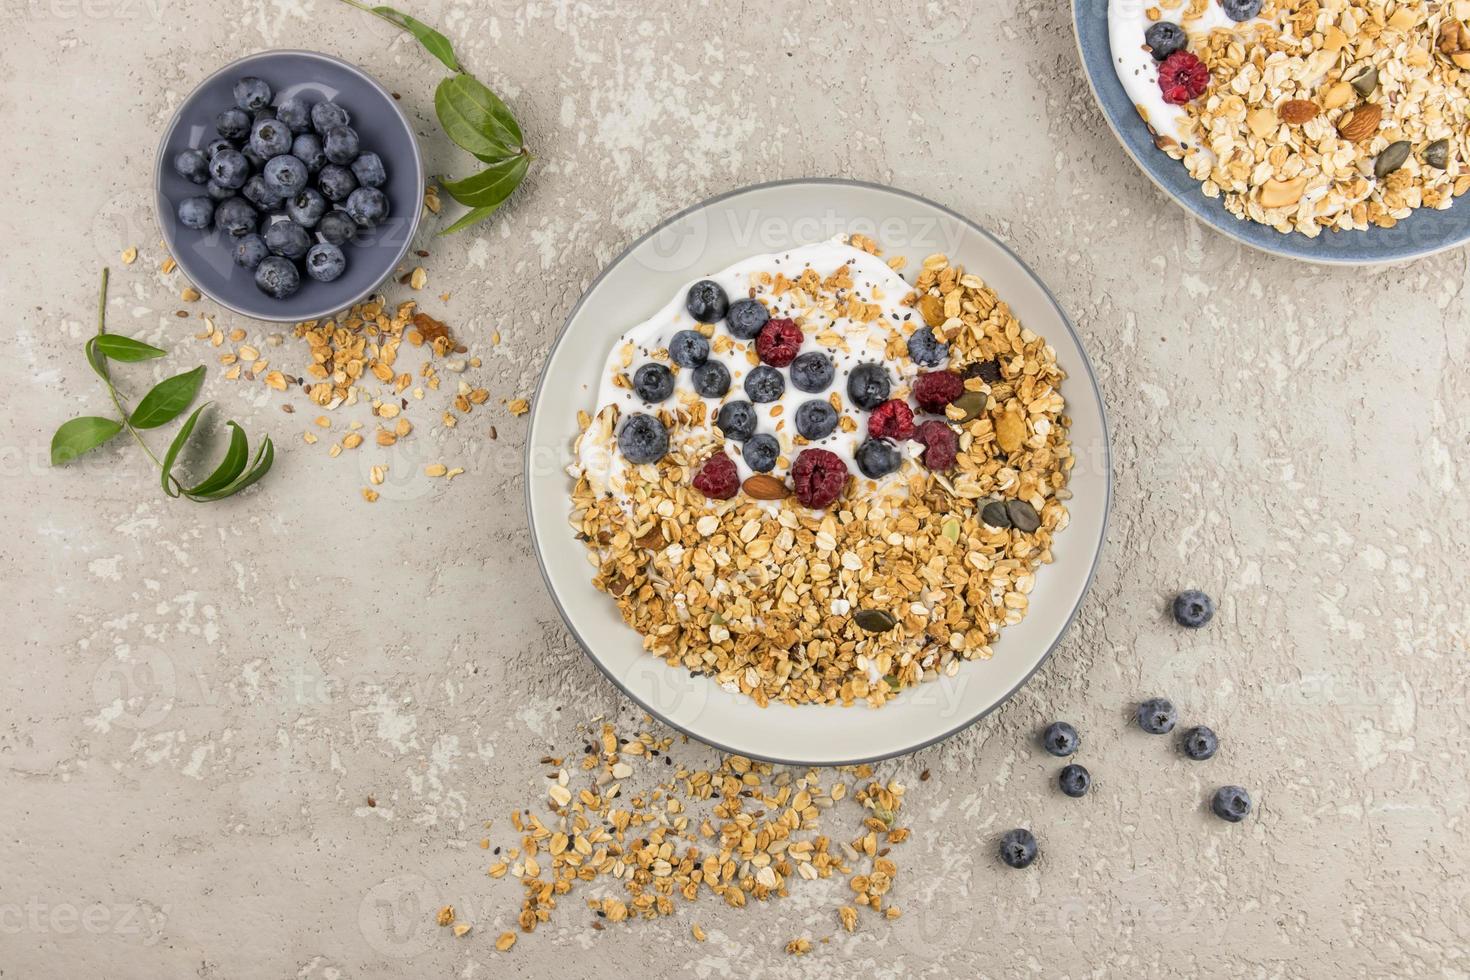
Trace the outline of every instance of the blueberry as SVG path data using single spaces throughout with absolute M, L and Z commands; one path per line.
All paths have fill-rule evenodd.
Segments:
M 245 157 L 253 172 L 259 172 L 263 169 L 269 158 L 261 155 L 251 143 L 247 140 L 240 150 L 241 154 Z
M 308 132 L 311 126 L 310 115 L 310 105 L 302 98 L 298 96 L 293 96 L 281 100 L 276 107 L 276 118 L 287 126 L 292 134 L 302 134 Z
M 833 432 L 838 423 L 838 413 L 826 400 L 814 399 L 802 403 L 797 409 L 795 415 L 795 423 L 798 433 L 804 438 L 814 441 L 824 438 Z
M 253 111 L 252 116 L 252 122 L 259 122 L 263 120 L 276 120 L 276 110 L 272 107 L 268 106 Z
M 308 229 L 314 228 L 326 213 L 329 207 L 328 201 L 317 191 L 308 187 L 303 189 L 297 195 L 286 202 L 286 210 L 291 219 Z
M 235 103 L 240 109 L 253 112 L 269 106 L 272 96 L 271 87 L 264 80 L 254 76 L 246 76 L 239 79 L 234 85 L 233 92 Z
M 357 157 L 360 151 L 360 140 L 355 130 L 349 126 L 344 125 L 334 127 L 327 131 L 323 138 L 324 151 L 329 162 L 345 165 L 352 163 Z
M 723 363 L 718 361 L 707 361 L 694 369 L 692 373 L 692 383 L 696 393 L 705 398 L 721 398 L 728 392 L 731 384 L 731 374 Z
M 304 257 L 311 245 L 311 239 L 306 229 L 289 219 L 273 221 L 266 229 L 263 237 L 270 251 L 275 255 L 298 261 Z
M 1221 6 L 1227 17 L 1236 22 L 1242 22 L 1250 20 L 1259 15 L 1263 5 L 1263 0 L 1220 0 Z
M 727 439 L 738 442 L 742 442 L 748 439 L 754 434 L 757 423 L 757 416 L 751 401 L 737 400 L 725 404 L 719 410 L 716 417 L 716 425 Z
M 643 365 L 635 372 L 633 382 L 635 393 L 647 403 L 658 403 L 664 401 L 673 393 L 675 381 L 671 371 L 661 364 L 649 362 Z
M 949 346 L 937 339 L 931 327 L 925 326 L 913 332 L 909 339 L 907 347 L 910 358 L 914 363 L 927 367 L 937 367 L 949 357 Z
M 729 306 L 727 315 L 729 330 L 736 337 L 743 340 L 753 340 L 770 319 L 769 313 L 764 305 L 758 300 L 747 298 L 738 300 Z
M 244 140 L 249 136 L 253 122 L 251 115 L 242 109 L 231 107 L 219 113 L 215 120 L 216 129 L 220 136 L 228 140 Z
M 319 235 L 328 242 L 335 245 L 341 245 L 352 240 L 356 235 L 358 230 L 355 222 L 342 211 L 330 211 L 322 217 L 316 229 Z
M 310 109 L 310 116 L 312 127 L 318 134 L 323 135 L 335 127 L 346 126 L 350 124 L 350 117 L 345 109 L 333 102 L 319 102 Z
M 1137 721 L 1141 729 L 1151 734 L 1166 734 L 1174 729 L 1177 721 L 1177 712 L 1174 705 L 1168 699 L 1154 698 L 1142 702 L 1137 709 Z
M 284 199 L 266 184 L 262 175 L 256 174 L 249 178 L 240 193 L 243 197 L 260 210 L 269 212 L 277 210 L 284 203 Z
M 1218 750 L 1218 739 L 1213 730 L 1205 726 L 1198 726 L 1188 729 L 1184 734 L 1182 743 L 1183 751 L 1187 757 L 1196 761 L 1202 761 L 1212 758 Z
M 1071 724 L 1064 722 L 1054 722 L 1045 729 L 1042 737 L 1042 741 L 1046 751 L 1055 756 L 1062 757 L 1074 754 L 1080 748 L 1080 738 L 1076 730 Z
M 999 847 L 1000 856 L 1003 862 L 1013 868 L 1020 869 L 1028 867 L 1038 856 L 1038 847 L 1036 839 L 1030 831 L 1025 829 L 1013 829 L 1002 835 Z
M 768 365 L 760 365 L 755 367 L 747 374 L 743 384 L 745 392 L 751 401 L 759 403 L 773 402 L 781 398 L 785 389 L 785 381 L 780 371 Z
M 802 392 L 815 393 L 823 392 L 831 385 L 835 372 L 833 362 L 827 354 L 817 351 L 811 351 L 797 356 L 789 368 L 793 386 Z
M 251 132 L 250 145 L 256 154 L 268 160 L 272 157 L 289 152 L 292 140 L 288 127 L 274 119 L 263 119 L 255 122 Z
M 1160 21 L 1151 25 L 1146 32 L 1145 39 L 1154 60 L 1162 62 L 1172 54 L 1186 48 L 1188 41 L 1186 34 L 1179 25 L 1168 21 Z
M 302 161 L 291 155 L 281 155 L 273 158 L 266 163 L 262 172 L 267 186 L 286 198 L 293 197 L 308 185 L 309 177 L 308 169 Z
M 1086 768 L 1078 764 L 1069 764 L 1060 771 L 1058 779 L 1059 787 L 1064 794 L 1070 797 L 1079 798 L 1083 796 L 1088 792 L 1091 782 L 1090 773 Z
M 1211 809 L 1218 817 L 1232 823 L 1241 821 L 1251 812 L 1252 804 L 1248 792 L 1240 786 L 1226 785 L 1216 790 L 1211 803 Z
M 255 269 L 269 254 L 269 250 L 261 236 L 255 233 L 249 233 L 236 240 L 233 247 L 233 257 L 236 265 L 248 269 Z
M 336 203 L 344 202 L 357 188 L 356 178 L 348 168 L 328 163 L 322 167 L 317 178 L 317 186 L 328 199 Z
M 624 424 L 618 436 L 618 445 L 625 458 L 631 463 L 642 464 L 657 462 L 667 453 L 669 444 L 668 435 L 664 426 L 656 417 L 642 413 L 632 413 Z
M 184 199 L 178 204 L 177 213 L 180 224 L 187 228 L 198 230 L 203 230 L 209 228 L 213 220 L 215 204 L 208 196 L 197 196 Z
M 275 299 L 282 300 L 288 298 L 299 290 L 301 283 L 300 274 L 294 263 L 283 257 L 272 255 L 261 260 L 255 270 L 255 283 L 260 290 Z
M 668 346 L 670 356 L 674 363 L 682 367 L 693 368 L 705 363 L 709 358 L 710 348 L 708 340 L 696 330 L 681 330 L 673 336 Z
M 206 194 L 216 204 L 221 203 L 235 196 L 237 189 L 226 186 L 212 179 L 206 184 Z
M 331 282 L 340 277 L 346 270 L 346 262 L 344 254 L 338 246 L 328 243 L 319 243 L 312 246 L 307 253 L 305 261 L 306 272 L 312 279 L 322 282 Z
M 729 307 L 728 297 L 723 288 L 711 280 L 701 280 L 690 287 L 686 296 L 686 310 L 696 321 L 704 323 L 714 323 L 724 318 Z
M 850 400 L 861 408 L 870 410 L 888 399 L 891 388 L 887 372 L 880 364 L 865 362 L 854 367 L 849 375 L 847 390 Z
M 175 171 L 181 176 L 195 184 L 206 184 L 210 178 L 208 157 L 201 151 L 197 149 L 186 149 L 175 156 L 173 163 Z
M 877 479 L 893 472 L 898 469 L 902 461 L 902 456 L 898 449 L 884 439 L 866 439 L 855 452 L 855 461 L 863 474 L 872 479 Z
M 239 237 L 256 231 L 259 220 L 257 212 L 247 201 L 240 197 L 233 197 L 219 204 L 215 212 L 215 223 L 220 230 L 234 237 Z
M 204 150 L 206 159 L 211 159 L 214 155 L 222 150 L 230 149 L 231 150 L 238 148 L 232 141 L 222 138 L 216 138 L 208 143 Z
M 762 433 L 753 436 L 744 443 L 742 454 L 745 461 L 754 471 L 763 473 L 771 471 L 776 465 L 780 452 L 779 442 L 773 435 Z
M 380 187 L 387 182 L 386 170 L 378 154 L 370 151 L 361 153 L 350 165 L 352 170 L 360 185 L 370 187 Z
M 225 149 L 216 154 L 209 162 L 209 172 L 212 178 L 221 185 L 233 189 L 242 188 L 250 174 L 250 164 L 241 152 L 233 149 Z
M 347 213 L 361 228 L 370 229 L 385 221 L 389 212 L 388 199 L 380 189 L 369 187 L 359 187 L 351 192 L 344 206 Z
M 1215 611 L 1214 603 L 1210 596 L 1197 590 L 1188 590 L 1177 595 L 1173 601 L 1172 608 L 1173 616 L 1180 625 L 1192 629 L 1201 628 L 1211 620 Z
M 327 162 L 320 138 L 312 133 L 305 133 L 295 137 L 291 146 L 291 154 L 301 160 L 307 166 L 309 173 L 316 174 L 325 166 Z

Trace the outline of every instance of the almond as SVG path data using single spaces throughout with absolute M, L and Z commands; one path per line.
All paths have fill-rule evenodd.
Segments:
M 1304 175 L 1289 181 L 1270 179 L 1261 188 L 1260 203 L 1263 208 L 1278 208 L 1293 205 L 1299 201 L 1306 187 L 1307 179 Z
M 1297 125 L 1307 122 L 1316 116 L 1319 111 L 1318 106 L 1310 100 L 1302 99 L 1292 99 L 1283 103 L 1279 110 L 1279 115 L 1282 121 L 1292 125 Z
M 742 486 L 746 494 L 753 498 L 763 500 L 775 500 L 782 499 L 789 495 L 789 490 L 782 480 L 767 474 L 756 474 L 745 480 Z
M 1351 111 L 1339 122 L 1338 131 L 1343 138 L 1353 142 L 1361 142 L 1372 138 L 1377 131 L 1382 119 L 1382 106 L 1372 103 L 1365 103 Z

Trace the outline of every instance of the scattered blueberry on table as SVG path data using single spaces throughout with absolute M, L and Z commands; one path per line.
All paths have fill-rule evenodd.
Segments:
M 1182 744 L 1185 755 L 1189 758 L 1196 761 L 1203 761 L 1212 758 L 1218 750 L 1218 739 L 1213 730 L 1205 726 L 1196 726 L 1189 729 L 1184 733 Z
M 1218 788 L 1212 799 L 1211 808 L 1215 815 L 1226 821 L 1234 823 L 1242 821 L 1251 812 L 1252 804 L 1248 792 L 1240 786 L 1227 785 Z
M 999 846 L 999 853 L 1002 861 L 1010 867 L 1022 870 L 1032 864 L 1038 855 L 1038 846 L 1036 838 L 1029 830 L 1018 828 L 1008 831 L 1002 835 Z
M 1059 787 L 1064 794 L 1073 798 L 1079 798 L 1087 794 L 1091 784 L 1091 777 L 1089 771 L 1081 765 L 1073 763 L 1066 766 L 1060 771 L 1058 779 Z
M 1211 620 L 1215 611 L 1215 605 L 1213 599 L 1205 593 L 1197 590 L 1187 590 L 1178 594 L 1173 601 L 1172 610 L 1175 620 L 1182 626 L 1193 629 L 1201 628 Z
M 1047 752 L 1054 756 L 1063 757 L 1074 754 L 1080 747 L 1080 737 L 1074 726 L 1066 722 L 1053 722 L 1043 731 L 1042 742 Z
M 181 199 L 175 207 L 180 226 L 195 231 L 219 230 L 236 264 L 253 272 L 258 289 L 276 299 L 287 299 L 301 288 L 303 270 L 314 281 L 331 282 L 345 274 L 348 259 L 340 247 L 386 220 L 392 209 L 381 187 L 388 177 L 379 155 L 363 148 L 346 109 L 332 102 L 310 103 L 298 96 L 283 98 L 272 108 L 273 89 L 266 80 L 248 75 L 237 80 L 232 90 L 235 103 L 215 116 L 216 137 L 204 149 L 186 148 L 172 156 L 173 170 L 191 183 L 204 186 L 204 194 Z
M 1166 734 L 1173 730 L 1177 722 L 1177 710 L 1170 700 L 1162 698 L 1152 698 L 1141 703 L 1137 710 L 1137 723 L 1142 730 L 1148 733 L 1157 735 Z

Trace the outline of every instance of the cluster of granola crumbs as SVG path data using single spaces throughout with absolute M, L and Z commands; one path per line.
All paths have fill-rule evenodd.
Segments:
M 571 522 L 597 568 L 594 584 L 614 598 L 626 622 L 643 636 L 645 648 L 671 665 L 702 674 L 761 703 L 881 705 L 904 688 L 957 671 L 962 661 L 989 658 L 1002 628 L 1023 619 L 1038 566 L 1051 562 L 1053 535 L 1067 526 L 1067 480 L 1073 461 L 1055 351 L 1041 337 L 1024 328 L 983 280 L 937 255 L 927 258 L 905 303 L 921 315 L 890 326 L 889 346 L 898 354 L 915 328 L 927 324 L 950 348 L 950 369 L 964 373 L 966 394 L 947 414 L 958 436 L 958 459 L 947 474 L 907 465 L 898 484 L 880 495 L 866 481 L 850 480 L 845 498 L 825 512 L 805 509 L 793 499 L 712 501 L 691 487 L 692 476 L 711 447 L 673 450 L 657 464 L 631 468 L 624 495 L 599 494 L 584 476 L 573 486 Z M 611 441 L 616 410 L 583 417 L 584 437 Z M 1027 512 L 1026 527 L 985 520 L 986 504 L 1018 507 Z
M 672 916 L 680 901 L 694 902 L 706 891 L 733 908 L 789 897 L 792 881 L 846 876 L 853 898 L 836 910 L 837 925 L 849 933 L 857 929 L 861 907 L 890 921 L 901 914 L 889 897 L 898 872 L 891 850 L 910 836 L 897 822 L 906 788 L 874 779 L 871 765 L 799 772 L 730 755 L 714 770 L 688 769 L 670 756 L 675 738 L 644 733 L 621 739 L 612 725 L 604 723 L 598 732 L 589 731 L 579 764 L 568 766 L 562 757 L 543 757 L 542 763 L 550 767 L 545 819 L 525 807 L 510 814 L 520 844 L 495 848 L 497 860 L 486 871 L 491 878 L 516 877 L 525 896 L 517 922 L 522 932 L 531 933 L 555 913 L 559 899 L 576 888 L 617 887 L 585 899 L 595 931 L 611 924 Z M 837 819 L 838 806 L 850 798 L 857 806 L 851 815 L 861 820 L 850 841 L 834 845 L 822 821 Z M 786 949 L 797 956 L 813 949 L 810 939 L 795 939 Z M 441 927 L 457 923 L 454 908 L 446 906 L 435 918 Z M 506 932 L 495 945 L 503 953 L 515 944 L 515 933 Z M 705 932 L 696 922 L 691 937 L 703 943 Z

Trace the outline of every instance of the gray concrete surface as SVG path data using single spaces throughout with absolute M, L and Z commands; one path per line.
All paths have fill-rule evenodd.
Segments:
M 7 242 L 0 298 L 7 325 L 1 559 L 8 600 L 0 726 L 0 977 L 750 976 L 1463 976 L 1470 972 L 1470 863 L 1466 857 L 1466 449 L 1470 382 L 1465 250 L 1383 272 L 1314 269 L 1254 254 L 1198 227 L 1159 195 L 1115 145 L 1086 93 L 1062 0 L 864 4 L 854 17 L 817 5 L 510 4 L 426 0 L 409 6 L 453 36 L 467 64 L 513 104 L 541 161 L 512 208 L 467 237 L 432 240 L 426 303 L 485 352 L 492 403 L 455 434 L 422 441 L 469 469 L 451 485 L 403 479 L 373 508 L 355 498 L 364 473 L 299 441 L 311 412 L 284 416 L 260 386 L 229 385 L 213 364 L 205 393 L 282 448 L 276 471 L 255 494 L 207 508 L 164 499 L 135 449 L 120 444 L 64 471 L 45 463 L 52 429 L 105 403 L 81 356 L 101 264 L 114 266 L 113 328 L 172 346 L 171 368 L 212 359 L 163 275 L 148 183 L 157 132 L 194 82 L 240 53 L 278 46 L 319 48 L 362 63 L 402 95 L 435 172 L 461 166 L 431 116 L 438 65 L 369 17 L 327 0 L 205 5 L 166 0 L 17 0 L 0 5 L 0 212 Z M 1059 653 L 1015 700 L 964 736 L 881 769 L 908 784 L 913 839 L 899 850 L 901 920 L 837 937 L 800 961 L 780 949 L 794 935 L 833 935 L 840 882 L 801 888 L 789 903 L 736 911 L 705 901 L 671 919 L 594 933 L 579 903 L 502 957 L 492 936 L 514 924 L 519 888 L 484 877 L 479 828 L 542 793 L 542 754 L 581 750 L 577 727 L 600 715 L 637 717 L 570 642 L 532 569 L 517 477 L 523 428 L 499 402 L 527 392 L 559 322 L 600 267 L 659 218 L 703 197 L 754 181 L 817 173 L 891 182 L 963 211 L 1002 235 L 1072 312 L 1098 364 L 1115 431 L 1118 495 L 1101 577 Z M 1225 747 L 1210 765 L 1189 764 L 1125 723 L 1129 702 L 1160 692 L 1221 733 Z M 1056 716 L 1078 724 L 1098 786 L 1081 804 L 1060 797 L 1031 733 Z M 1166 621 L 1166 597 L 1184 585 L 1211 589 L 1222 605 L 1210 630 L 1187 636 Z M 1043 863 L 1020 875 L 995 864 L 994 834 L 1027 823 L 1043 838 Z M 1225 781 L 1254 790 L 1259 814 L 1228 828 L 1200 806 Z M 439 903 L 454 902 L 477 928 L 460 941 L 424 924 Z M 690 744 L 680 757 L 707 766 L 715 755 Z M 126 244 L 143 253 L 130 269 L 116 259 Z M 294 340 L 271 356 L 300 364 Z

